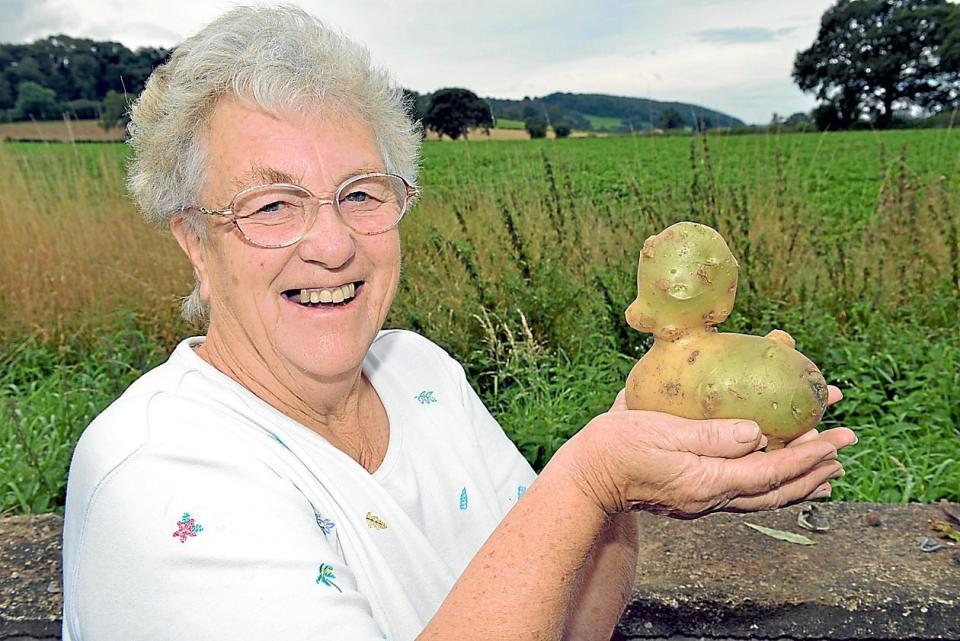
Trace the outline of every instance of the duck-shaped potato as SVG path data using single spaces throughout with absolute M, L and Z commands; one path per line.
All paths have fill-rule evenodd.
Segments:
M 794 347 L 794 340 L 786 333 L 776 329 L 765 337 L 717 332 L 715 326 L 727 318 L 735 300 L 739 265 L 720 234 L 708 226 L 682 221 L 646 240 L 638 263 L 638 297 L 626 310 L 627 323 L 639 331 L 655 334 L 654 346 L 633 367 L 626 384 L 626 399 L 629 409 L 655 410 L 693 419 L 718 418 L 741 418 L 756 421 L 769 441 L 768 449 L 778 448 L 817 425 L 827 405 L 827 383 L 817 367 Z

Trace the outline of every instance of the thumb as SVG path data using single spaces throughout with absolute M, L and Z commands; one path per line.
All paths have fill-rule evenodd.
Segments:
M 767 437 L 763 435 L 757 423 L 753 421 L 738 419 L 710 419 L 689 422 L 689 429 L 678 430 L 676 434 L 686 451 L 703 456 L 726 458 L 739 458 L 767 446 Z

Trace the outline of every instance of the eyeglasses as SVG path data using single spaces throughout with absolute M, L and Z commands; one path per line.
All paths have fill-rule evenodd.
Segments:
M 291 246 L 302 239 L 313 224 L 320 206 L 330 204 L 349 228 L 362 235 L 378 235 L 393 228 L 399 223 L 418 190 L 401 176 L 385 173 L 369 173 L 349 178 L 337 188 L 332 199 L 321 199 L 304 187 L 294 184 L 278 183 L 249 187 L 237 193 L 225 209 L 211 210 L 201 207 L 192 209 L 198 213 L 229 218 L 247 241 L 254 245 L 265 248 L 279 248 Z

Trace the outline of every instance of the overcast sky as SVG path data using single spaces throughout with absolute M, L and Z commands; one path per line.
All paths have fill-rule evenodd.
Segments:
M 813 97 L 800 92 L 789 77 L 796 52 L 813 44 L 821 16 L 833 0 L 482 0 L 471 2 L 448 0 L 296 0 L 292 1 L 366 45 L 377 63 L 391 70 L 401 85 L 424 93 L 446 86 L 464 86 L 482 96 L 518 99 L 560 91 L 609 94 L 688 102 L 716 109 L 752 123 L 767 123 L 773 112 L 786 115 L 814 107 Z M 223 0 L 0 0 L 0 42 L 25 42 L 56 33 L 121 42 L 127 46 L 173 46 L 221 12 L 240 3 Z

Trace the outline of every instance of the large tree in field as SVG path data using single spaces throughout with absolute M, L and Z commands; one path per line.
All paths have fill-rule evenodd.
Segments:
M 943 24 L 943 42 L 941 48 L 941 64 L 943 69 L 956 72 L 960 72 L 960 4 L 955 4 Z
M 429 107 L 423 121 L 426 127 L 436 132 L 441 136 L 446 135 L 454 139 L 466 134 L 469 127 L 481 127 L 487 130 L 493 126 L 493 115 L 488 103 L 469 90 L 460 88 L 443 88 L 432 94 Z
M 890 122 L 895 109 L 917 106 L 936 111 L 955 103 L 960 97 L 960 73 L 940 64 L 941 48 L 948 35 L 945 24 L 956 7 L 945 0 L 840 0 L 822 16 L 818 37 L 809 49 L 799 52 L 794 63 L 793 77 L 802 90 L 815 93 L 822 102 L 819 110 L 830 115 L 825 121 L 840 127 L 847 127 L 864 115 L 871 117 L 877 127 L 886 127 Z

